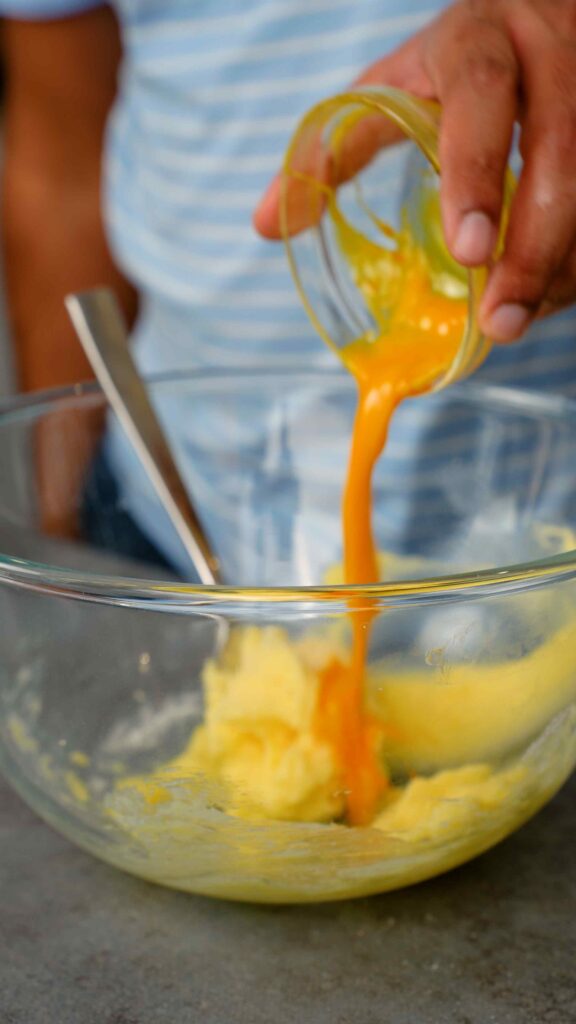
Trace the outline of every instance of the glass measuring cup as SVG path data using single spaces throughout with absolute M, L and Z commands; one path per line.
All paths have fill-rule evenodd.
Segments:
M 450 256 L 443 236 L 439 198 L 440 167 L 438 149 L 440 106 L 389 87 L 364 87 L 325 100 L 305 114 L 285 154 L 281 186 L 281 226 L 290 266 L 303 304 L 320 335 L 346 363 L 346 347 L 360 340 L 370 343 L 383 339 L 400 295 L 409 293 L 410 281 L 400 281 L 398 268 L 417 262 L 424 270 L 431 293 L 445 301 L 442 308 L 462 318 L 461 338 L 453 356 L 426 386 L 433 391 L 469 374 L 483 362 L 491 347 L 478 325 L 477 314 L 487 275 L 487 268 L 464 269 Z M 503 219 L 504 226 L 513 181 L 508 175 Z M 419 325 L 427 321 L 425 305 Z

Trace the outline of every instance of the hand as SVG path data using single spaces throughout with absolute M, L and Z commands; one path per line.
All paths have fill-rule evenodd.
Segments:
M 502 256 L 492 268 L 480 311 L 480 323 L 485 333 L 497 342 L 510 342 L 521 336 L 532 319 L 576 302 L 576 0 L 460 0 L 401 47 L 367 69 L 356 84 L 385 84 L 401 88 L 419 96 L 438 100 L 442 106 L 440 141 L 442 217 L 447 243 L 455 259 L 469 267 L 490 263 L 496 242 L 502 204 L 504 175 L 510 151 L 515 120 L 519 123 L 523 167 L 513 203 Z M 265 237 L 279 237 L 278 182 L 274 181 L 255 214 L 255 226 Z

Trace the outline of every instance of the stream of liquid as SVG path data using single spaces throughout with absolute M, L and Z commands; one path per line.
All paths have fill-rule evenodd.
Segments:
M 375 465 L 386 444 L 391 418 L 400 402 L 429 390 L 452 364 L 460 344 L 467 315 L 467 300 L 451 298 L 435 290 L 425 253 L 416 244 L 407 228 L 397 233 L 383 225 L 383 233 L 393 246 L 378 246 L 350 226 L 338 209 L 335 193 L 329 196 L 329 212 L 335 226 L 339 245 L 346 258 L 356 282 L 379 327 L 374 338 L 363 337 L 341 349 L 340 357 L 357 382 L 358 399 L 342 506 L 345 580 L 349 585 L 377 583 L 379 571 L 372 519 L 372 482 Z M 316 731 L 331 746 L 340 768 L 346 799 L 346 818 L 350 825 L 366 825 L 372 820 L 389 782 L 379 752 L 383 729 L 369 716 L 364 705 L 364 680 L 372 620 L 378 611 L 365 599 L 350 599 L 352 647 L 349 663 L 333 660 L 323 673 Z

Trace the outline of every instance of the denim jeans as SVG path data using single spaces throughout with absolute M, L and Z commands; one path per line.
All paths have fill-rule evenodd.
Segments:
M 143 563 L 169 570 L 173 574 L 175 569 L 142 531 L 129 513 L 122 507 L 118 484 L 109 466 L 104 450 L 101 448 L 95 457 L 89 472 L 85 486 L 80 511 L 80 524 L 83 538 L 94 547 Z

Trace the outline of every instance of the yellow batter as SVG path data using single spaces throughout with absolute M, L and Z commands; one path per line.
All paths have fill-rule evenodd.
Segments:
M 368 707 L 382 726 L 380 751 L 383 764 L 401 765 L 406 781 L 387 788 L 371 827 L 402 838 L 407 847 L 423 839 L 448 841 L 462 834 L 471 809 L 490 812 L 505 806 L 526 783 L 528 767 L 520 761 L 498 764 L 511 750 L 522 749 L 545 729 L 548 722 L 576 699 L 572 652 L 576 643 L 576 623 L 571 621 L 550 640 L 520 660 L 486 666 L 453 665 L 448 682 L 442 679 L 442 664 L 420 673 L 370 671 L 367 682 Z M 335 634 L 291 640 L 284 629 L 250 627 L 236 631 L 221 661 L 207 663 L 204 674 L 205 718 L 179 756 L 148 777 L 124 779 L 118 791 L 137 794 L 151 810 L 171 801 L 174 784 L 189 783 L 196 794 L 200 778 L 219 783 L 219 807 L 226 814 L 249 821 L 335 822 L 344 816 L 345 799 L 339 767 L 330 747 L 318 737 L 316 711 L 322 672 L 332 659 L 348 657 L 344 641 Z
M 298 902 L 352 897 L 407 885 L 460 864 L 502 839 L 544 804 L 568 776 L 576 759 L 576 675 L 573 662 L 576 627 L 574 612 L 546 598 L 535 598 L 545 616 L 547 610 L 563 625 L 530 653 L 512 662 L 479 666 L 453 664 L 448 675 L 440 662 L 414 673 L 370 667 L 366 681 L 367 706 L 382 726 L 380 753 L 383 769 L 392 779 L 371 822 L 362 828 L 345 825 L 345 798 L 337 758 L 318 733 L 315 712 L 325 665 L 349 654 L 349 642 L 339 629 L 296 639 L 277 627 L 237 629 L 220 661 L 207 663 L 204 674 L 205 715 L 179 756 L 147 775 L 122 779 L 106 799 L 107 814 L 117 831 L 115 845 L 103 854 L 118 865 L 168 885 L 217 896 L 262 901 Z

